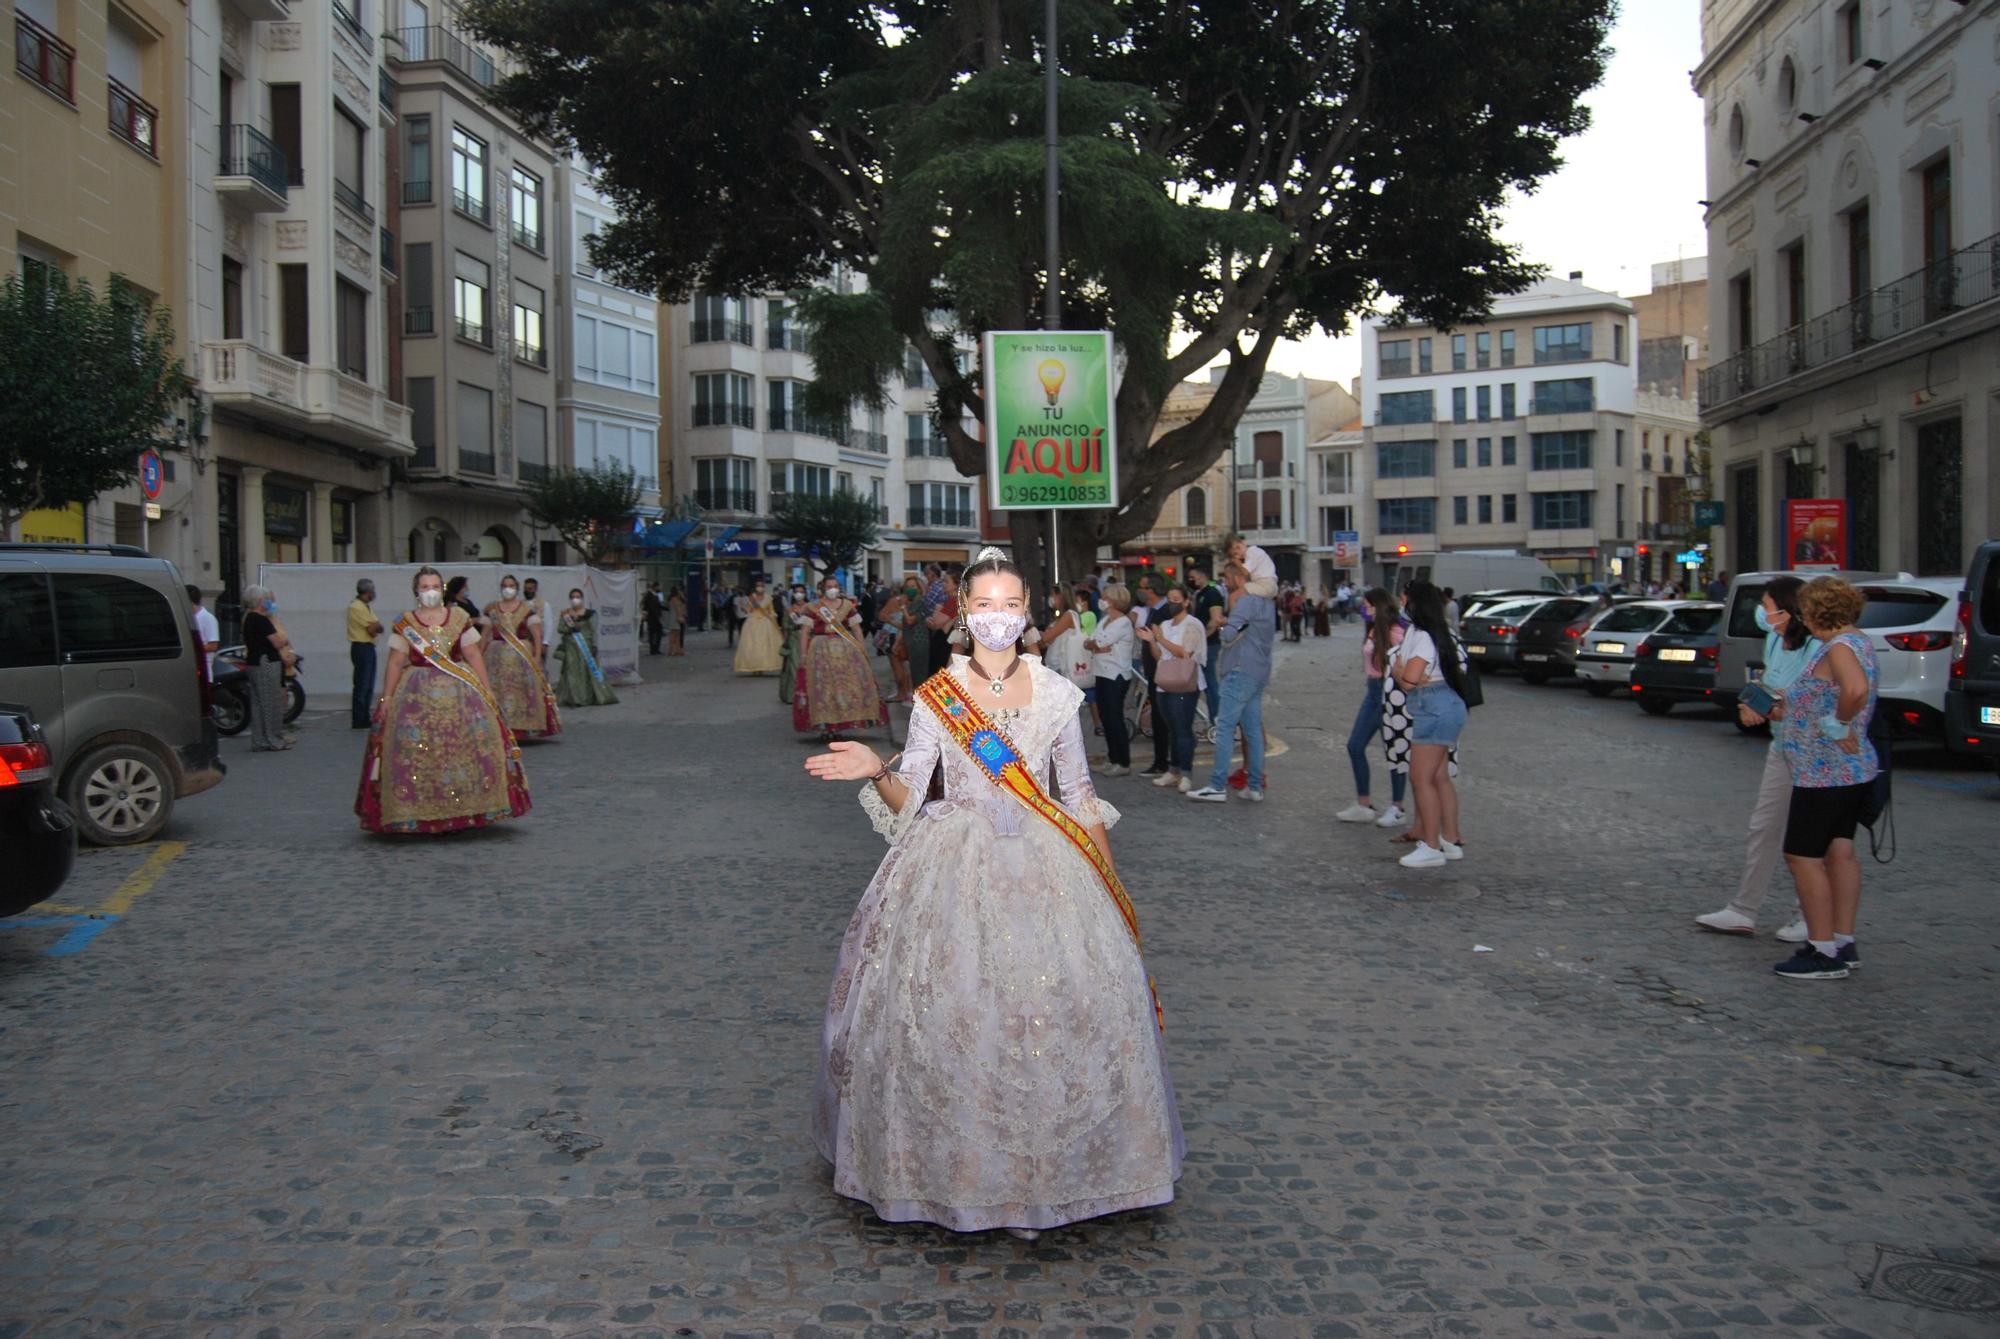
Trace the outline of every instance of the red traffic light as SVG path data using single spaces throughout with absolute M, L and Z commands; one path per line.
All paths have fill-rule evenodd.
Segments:
M 1175 568 L 1172 566 L 1168 566 L 1164 568 L 1165 575 L 1170 576 L 1175 575 Z
M 1152 561 L 1151 556 L 1141 556 L 1140 561 L 1141 566 L 1150 566 Z
M 1649 546 L 1643 543 L 1638 545 L 1636 551 L 1638 555 L 1643 556 L 1649 554 Z
M 1397 549 L 1398 555 L 1407 555 L 1410 551 L 1408 544 L 1398 544 Z

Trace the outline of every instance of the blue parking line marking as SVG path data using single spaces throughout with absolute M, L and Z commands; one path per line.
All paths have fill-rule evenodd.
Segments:
M 23 919 L 9 918 L 0 921 L 0 929 L 18 929 L 68 926 L 68 933 L 43 952 L 45 956 L 72 956 L 81 952 L 101 934 L 120 918 L 114 915 L 100 916 L 65 916 Z

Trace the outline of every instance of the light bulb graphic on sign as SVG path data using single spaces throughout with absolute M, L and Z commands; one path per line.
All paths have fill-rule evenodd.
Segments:
M 1038 368 L 1038 376 L 1046 395 L 1049 407 L 1056 405 L 1067 374 L 1066 365 L 1058 359 L 1050 358 L 1043 361 Z

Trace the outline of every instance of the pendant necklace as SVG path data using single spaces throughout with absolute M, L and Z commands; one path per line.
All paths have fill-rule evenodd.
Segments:
M 1018 655 L 1004 673 L 997 675 L 991 674 L 973 658 L 968 656 L 968 665 L 975 674 L 982 678 L 989 680 L 989 690 L 996 698 L 1005 692 L 1005 681 L 1013 676 L 1020 667 L 1021 661 Z

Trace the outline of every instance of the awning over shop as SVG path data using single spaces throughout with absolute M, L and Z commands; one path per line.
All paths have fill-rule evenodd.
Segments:
M 675 548 L 682 544 L 698 523 L 685 520 L 659 521 L 648 523 L 634 535 L 635 545 L 646 548 Z

